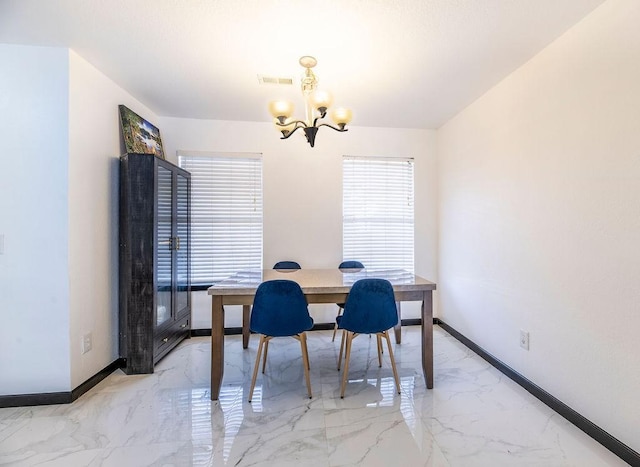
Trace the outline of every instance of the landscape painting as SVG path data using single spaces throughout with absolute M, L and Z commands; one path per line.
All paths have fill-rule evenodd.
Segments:
M 128 153 L 153 154 L 164 159 L 164 154 L 159 129 L 146 120 L 141 117 L 124 105 L 119 105 L 120 118 L 126 151 Z

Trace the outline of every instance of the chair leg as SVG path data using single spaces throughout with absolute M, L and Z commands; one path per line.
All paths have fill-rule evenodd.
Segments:
M 248 348 L 250 336 L 250 317 L 251 305 L 243 305 L 242 333 L 243 339 L 243 348 L 246 349 Z
M 306 333 L 302 332 L 299 339 L 301 344 L 302 357 L 305 376 L 308 391 L 308 395 L 311 400 L 312 394 L 309 372 L 310 368 L 306 337 Z
M 380 334 L 376 334 L 377 345 L 378 357 L 379 363 L 379 367 L 382 367 L 382 343 Z
M 341 364 L 343 352 L 345 344 L 345 339 L 347 331 L 343 329 L 342 333 L 340 349 L 339 356 L 337 364 L 337 370 L 339 371 L 341 367 Z
M 401 392 L 398 374 L 397 371 L 395 360 L 392 350 L 389 335 L 387 330 L 382 333 L 386 339 L 389 352 L 389 355 L 391 363 L 395 381 L 398 394 L 402 393 Z
M 384 353 L 384 349 L 381 343 L 379 342 L 378 341 L 378 345 L 380 353 Z M 371 334 L 369 334 L 369 338 L 371 338 Z
M 263 359 L 262 370 L 263 375 L 265 372 L 267 357 L 269 342 L 270 339 L 266 339 L 265 342 Z
M 333 341 L 334 343 L 336 334 L 338 327 L 337 321 L 334 325 L 333 335 L 332 338 L 332 343 Z M 339 307 L 338 315 L 336 316 L 340 316 L 342 314 L 343 308 L 341 307 Z
M 247 402 L 251 402 L 254 389 L 256 381 L 258 371 L 260 363 L 260 359 L 263 348 L 266 338 L 267 337 L 261 334 L 258 350 L 254 367 L 249 397 Z
M 346 339 L 346 349 L 345 364 L 344 368 L 341 389 L 341 398 L 344 398 L 345 389 L 348 376 L 348 370 L 350 358 L 351 346 L 352 341 L 355 333 L 349 332 L 345 330 L 344 332 L 347 334 Z
M 309 352 L 308 354 L 307 336 L 306 331 L 304 336 L 305 344 L 305 348 L 307 352 L 307 366 L 310 371 L 310 359 L 308 358 Z
M 310 365 L 308 357 L 308 353 L 307 340 L 306 332 L 304 332 L 300 334 L 300 338 L 299 340 L 296 336 L 292 336 L 302 342 L 302 339 L 304 339 L 305 348 L 307 352 L 306 366 L 310 371 Z

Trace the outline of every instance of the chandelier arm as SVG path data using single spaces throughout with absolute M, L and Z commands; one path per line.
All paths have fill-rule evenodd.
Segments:
M 279 139 L 287 139 L 300 128 L 304 128 L 308 127 L 302 122 L 299 123 L 303 123 L 304 126 L 297 126 L 297 124 L 295 128 L 285 135 L 283 131 L 283 136 Z M 283 124 L 282 126 L 284 126 Z
M 323 112 L 313 120 L 313 125 L 314 127 L 318 127 L 324 125 L 331 126 L 326 124 L 317 125 L 318 120 L 325 118 L 326 114 L 326 111 Z
M 295 128 L 292 132 L 299 128 L 305 128 L 308 126 L 305 122 L 300 120 L 295 120 L 297 121 L 291 121 L 284 123 L 274 122 L 276 126 L 281 127 L 285 127 L 290 125 L 295 122 Z
M 329 127 L 330 128 L 336 131 L 341 132 L 345 132 L 349 130 L 343 127 L 341 128 L 333 126 L 329 124 L 324 123 L 317 126 L 319 128 L 323 126 Z

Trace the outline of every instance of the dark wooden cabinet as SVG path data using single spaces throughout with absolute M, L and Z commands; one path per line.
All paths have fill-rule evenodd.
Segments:
M 120 159 L 120 252 L 119 263 L 120 315 L 119 324 L 120 356 L 125 359 L 124 371 L 128 374 L 152 373 L 155 364 L 183 339 L 189 336 L 191 316 L 190 271 L 190 173 L 156 156 L 143 154 L 127 154 Z

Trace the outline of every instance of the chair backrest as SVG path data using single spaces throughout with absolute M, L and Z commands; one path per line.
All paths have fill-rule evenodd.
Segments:
M 340 269 L 363 269 L 364 267 L 363 263 L 354 260 L 350 260 L 348 261 L 344 261 L 337 267 Z
M 273 267 L 273 269 L 301 269 L 301 268 L 300 264 L 294 261 L 278 261 Z
M 292 336 L 310 329 L 313 325 L 313 321 L 309 314 L 306 298 L 299 285 L 294 281 L 278 279 L 264 282 L 259 285 L 254 299 L 250 323 L 250 329 L 255 332 L 271 336 Z
M 356 333 L 372 333 L 385 331 L 398 324 L 398 318 L 393 288 L 390 282 L 384 279 L 374 278 L 367 278 L 356 281 L 351 288 L 344 307 L 344 313 L 340 322 L 340 327 Z

